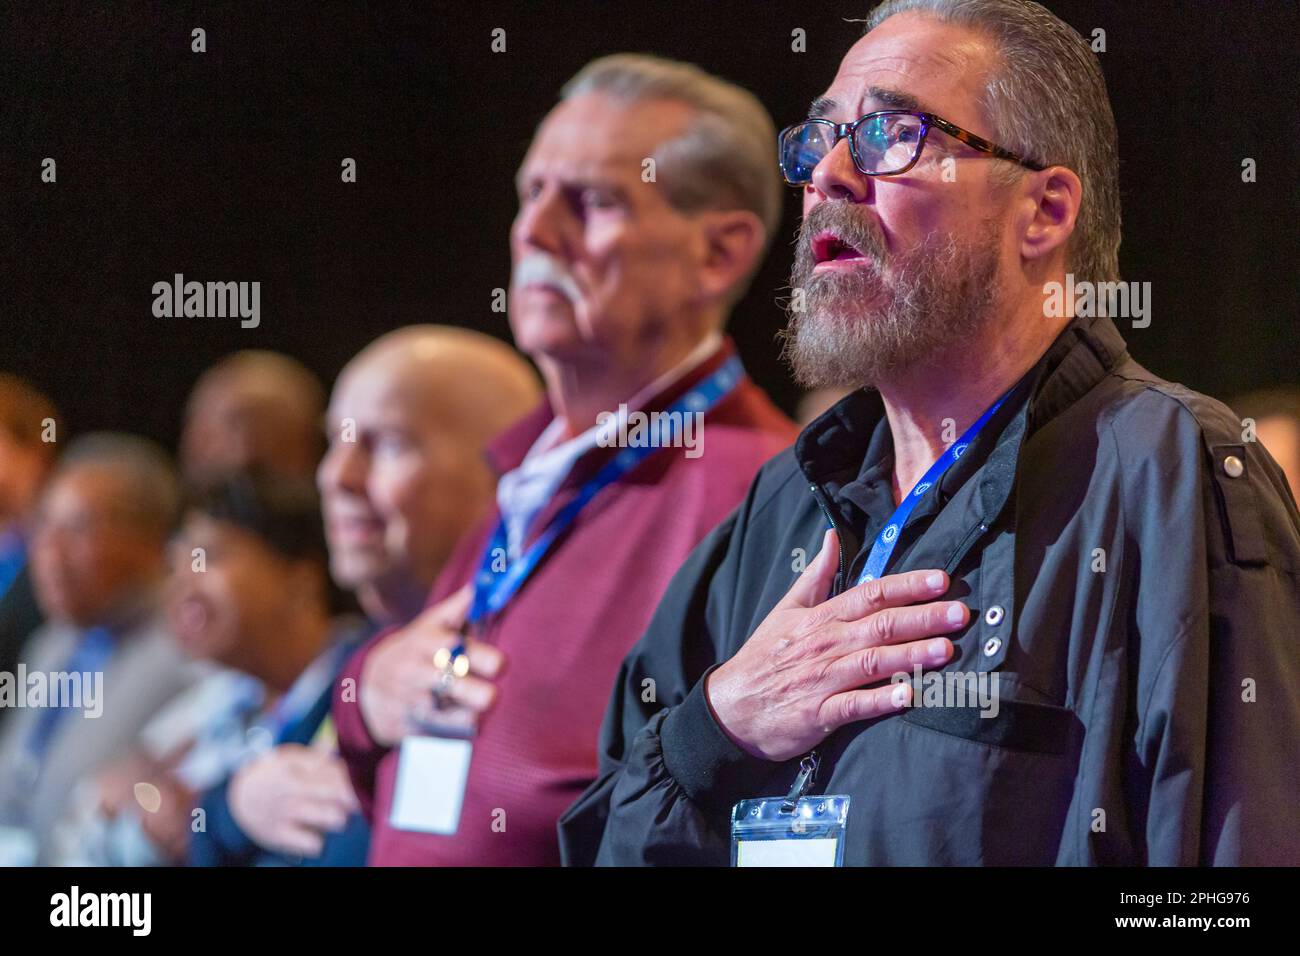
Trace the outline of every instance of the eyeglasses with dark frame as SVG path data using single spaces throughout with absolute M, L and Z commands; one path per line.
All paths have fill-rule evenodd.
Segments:
M 828 119 L 810 119 L 785 128 L 778 136 L 780 166 L 786 182 L 793 186 L 804 186 L 810 183 L 816 167 L 841 139 L 848 137 L 851 156 L 858 171 L 867 176 L 899 175 L 911 169 L 918 162 L 930 128 L 936 128 L 974 149 L 1037 171 L 1044 169 L 1044 165 L 1028 160 L 934 114 L 915 110 L 891 109 L 869 113 L 850 123 L 837 124 Z

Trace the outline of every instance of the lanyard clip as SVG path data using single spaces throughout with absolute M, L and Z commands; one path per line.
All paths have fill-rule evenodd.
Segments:
M 814 749 L 800 761 L 799 771 L 789 792 L 782 802 L 781 811 L 785 813 L 793 813 L 799 799 L 805 795 L 814 781 L 819 764 L 819 757 Z

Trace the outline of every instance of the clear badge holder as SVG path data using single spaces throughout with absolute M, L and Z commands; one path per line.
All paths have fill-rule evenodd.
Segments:
M 731 823 L 731 865 L 738 867 L 837 867 L 843 865 L 844 844 L 850 801 L 849 795 L 806 796 L 819 762 L 815 753 L 804 758 L 795 784 L 788 795 L 742 800 L 733 807 Z
M 452 836 L 457 832 L 470 769 L 477 718 L 468 708 L 458 706 L 440 707 L 436 693 L 434 712 L 426 718 L 410 720 L 412 732 L 401 740 L 388 824 L 395 829 Z M 458 679 L 468 673 L 468 659 L 456 649 L 441 649 L 442 661 L 435 657 L 435 664 Z M 447 669 L 456 665 L 458 659 L 462 667 L 453 673 Z M 444 689 L 451 683 L 444 677 Z

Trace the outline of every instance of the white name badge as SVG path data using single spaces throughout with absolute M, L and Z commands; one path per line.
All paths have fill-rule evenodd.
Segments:
M 389 821 L 395 829 L 449 835 L 457 831 L 472 753 L 472 742 L 465 739 L 423 736 L 408 736 L 402 740 L 393 801 Z
M 735 805 L 732 814 L 732 865 L 739 867 L 836 867 L 842 865 L 845 835 L 850 798 L 846 795 L 801 796 L 791 808 L 784 797 L 773 797 L 744 800 Z
M 836 858 L 839 841 L 835 838 L 818 837 L 803 839 L 737 840 L 737 867 L 833 867 L 837 865 Z

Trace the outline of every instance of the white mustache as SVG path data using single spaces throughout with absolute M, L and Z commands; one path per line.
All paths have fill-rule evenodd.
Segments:
M 532 284 L 542 284 L 554 288 L 576 305 L 581 300 L 581 294 L 576 282 L 566 267 L 556 259 L 544 253 L 536 252 L 527 255 L 513 266 L 511 284 L 517 288 Z

